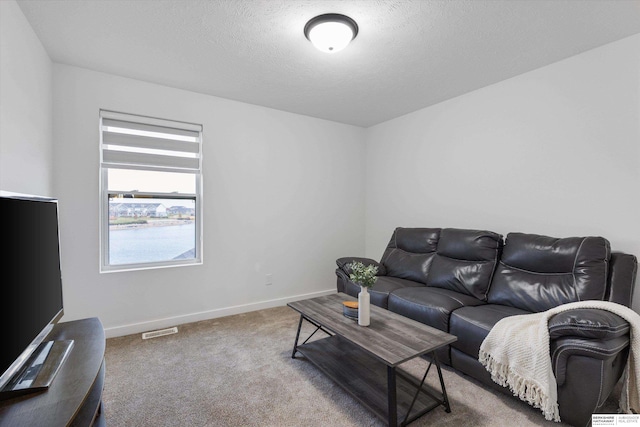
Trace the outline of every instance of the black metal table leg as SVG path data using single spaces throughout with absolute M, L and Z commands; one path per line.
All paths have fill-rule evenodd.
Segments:
M 397 426 L 397 400 L 396 375 L 396 371 L 395 367 L 391 366 L 387 366 L 388 393 L 388 425 L 395 427 Z
M 447 413 L 450 413 L 451 411 L 449 402 L 442 374 L 439 360 L 435 351 L 433 353 L 433 358 L 435 362 L 442 390 L 443 400 L 443 404 Z
M 411 403 L 403 421 L 401 425 L 407 425 L 408 423 L 409 417 L 416 401 L 421 391 L 423 391 L 423 386 L 432 365 L 430 362 L 423 376 L 422 380 L 416 390 L 416 392 Z
M 295 355 L 297 351 L 297 346 L 301 330 L 301 326 L 303 321 L 304 316 L 301 315 L 300 317 L 299 324 L 297 330 L 296 337 L 292 353 L 291 358 L 295 358 Z

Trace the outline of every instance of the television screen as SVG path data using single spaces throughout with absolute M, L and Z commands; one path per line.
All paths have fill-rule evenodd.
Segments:
M 32 351 L 44 337 L 42 333 L 61 317 L 63 310 L 62 287 L 58 231 L 58 209 L 57 200 L 37 197 L 7 195 L 12 193 L 0 192 L 0 209 L 3 221 L 2 241 L 5 254 L 2 258 L 0 271 L 1 285 L 0 321 L 3 326 L 0 333 L 0 387 L 8 381 L 7 369 L 15 370 L 14 362 L 22 357 L 28 348 Z

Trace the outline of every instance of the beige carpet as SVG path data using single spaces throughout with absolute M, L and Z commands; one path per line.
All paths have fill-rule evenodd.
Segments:
M 384 426 L 382 422 L 299 355 L 290 359 L 299 315 L 287 306 L 253 312 L 179 326 L 177 334 L 146 340 L 137 335 L 108 339 L 106 354 L 106 378 L 103 396 L 107 425 L 111 427 L 155 426 Z M 440 407 L 415 422 L 411 426 L 566 426 L 545 421 L 540 412 L 515 398 L 491 390 L 446 366 L 443 373 L 452 409 L 449 415 Z M 402 366 L 417 377 L 423 373 L 427 362 L 421 359 Z M 437 376 L 431 371 L 427 382 L 438 388 Z M 611 398 L 607 408 L 615 412 L 615 403 Z M 302 333 L 313 331 L 307 323 Z

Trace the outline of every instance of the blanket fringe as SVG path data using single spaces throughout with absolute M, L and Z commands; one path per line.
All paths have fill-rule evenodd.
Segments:
M 525 379 L 507 366 L 494 359 L 491 355 L 484 351 L 480 350 L 479 357 L 479 361 L 487 370 L 491 375 L 492 380 L 501 386 L 508 387 L 513 394 L 522 400 L 541 410 L 545 418 L 550 421 L 560 422 L 559 409 L 557 402 L 553 402 L 540 388 L 538 385 Z

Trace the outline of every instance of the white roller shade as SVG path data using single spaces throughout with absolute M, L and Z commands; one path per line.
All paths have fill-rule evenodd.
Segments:
M 101 162 L 103 167 L 148 167 L 156 169 L 198 173 L 201 167 L 201 126 L 187 123 L 176 122 L 140 116 L 127 115 L 120 113 L 101 111 L 101 133 L 102 137 L 101 152 Z

